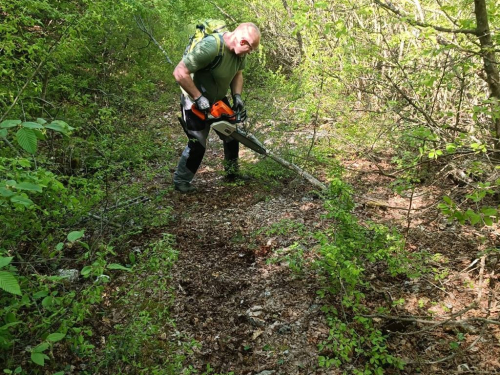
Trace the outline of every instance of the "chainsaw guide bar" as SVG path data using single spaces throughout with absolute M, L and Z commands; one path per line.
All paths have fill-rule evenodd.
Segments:
M 262 143 L 250 133 L 247 133 L 237 127 L 237 126 L 226 121 L 216 121 L 211 126 L 215 131 L 224 136 L 229 137 L 239 142 L 245 146 L 260 154 L 267 156 L 287 168 L 295 172 L 307 180 L 313 185 L 323 191 L 327 189 L 326 185 L 325 185 L 313 176 L 300 168 L 300 167 L 290 162 L 289 162 L 270 151 L 265 149 Z
M 240 129 L 236 126 L 225 121 L 218 121 L 211 125 L 214 130 L 226 136 L 230 137 L 256 152 L 263 155 L 267 155 L 268 151 L 264 147 L 260 141 L 255 138 L 252 134 L 246 133 Z

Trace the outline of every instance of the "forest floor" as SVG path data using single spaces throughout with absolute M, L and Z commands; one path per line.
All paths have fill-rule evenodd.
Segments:
M 337 368 L 323 369 L 318 367 L 319 343 L 328 337 L 329 328 L 321 308 L 326 302 L 315 293 L 322 287 L 316 270 L 294 272 L 286 258 L 277 254 L 286 254 L 301 237 L 300 230 L 270 231 L 270 227 L 286 220 L 299 223 L 312 232 L 332 224 L 321 216 L 325 213 L 321 199 L 310 193 L 314 189 L 299 178 L 288 178 L 271 187 L 266 187 L 256 178 L 244 184 L 224 184 L 222 177 L 222 149 L 220 140 L 213 134 L 209 148 L 194 182 L 200 193 L 188 195 L 172 192 L 171 198 L 176 220 L 166 229 L 175 236 L 179 257 L 173 269 L 172 287 L 175 291 L 171 317 L 176 323 L 177 335 L 201 343 L 186 361 L 201 372 L 213 369 L 214 373 L 255 374 L 341 374 Z M 500 312 L 499 255 L 480 255 L 499 234 L 498 228 L 491 229 L 491 238 L 481 238 L 475 229 L 448 223 L 439 213 L 435 204 L 442 192 L 437 187 L 423 186 L 415 190 L 412 197 L 402 198 L 389 188 L 390 178 L 381 176 L 368 160 L 354 159 L 345 163 L 349 182 L 354 186 L 358 203 L 355 212 L 360 219 L 382 223 L 406 234 L 408 251 L 426 251 L 432 255 L 432 271 L 416 279 L 382 278 L 375 274 L 370 276 L 373 291 L 366 292 L 366 306 L 389 306 L 392 316 L 421 318 L 435 321 L 437 325 L 377 317 L 374 322 L 388 335 L 388 351 L 409 363 L 402 372 L 388 369 L 386 373 L 427 374 L 478 373 L 498 373 L 500 366 L 500 326 L 473 319 L 478 318 L 497 319 Z M 318 256 L 312 248 L 304 254 L 311 260 Z M 450 317 L 463 323 L 439 324 Z M 242 151 L 242 160 L 254 157 L 246 149 Z M 410 199 L 412 210 L 408 216 Z

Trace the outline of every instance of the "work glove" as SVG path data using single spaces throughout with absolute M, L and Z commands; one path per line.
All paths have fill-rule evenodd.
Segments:
M 208 99 L 202 95 L 200 95 L 195 101 L 196 107 L 201 111 L 207 113 L 210 109 L 210 104 Z
M 238 114 L 239 120 L 241 122 L 245 121 L 247 117 L 246 112 L 245 106 L 240 94 L 237 94 L 233 95 L 233 104 L 232 109 Z

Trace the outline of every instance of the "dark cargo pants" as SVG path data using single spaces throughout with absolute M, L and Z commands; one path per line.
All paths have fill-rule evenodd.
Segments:
M 188 98 L 181 97 L 181 116 L 180 120 L 184 131 L 188 138 L 188 143 L 183 151 L 174 174 L 174 184 L 190 183 L 194 177 L 203 159 L 206 149 L 207 141 L 210 130 L 210 125 L 198 117 L 190 110 L 191 102 Z M 239 142 L 233 139 L 217 132 L 216 132 L 223 142 L 225 163 L 224 164 L 226 173 L 238 173 Z M 223 100 L 229 105 L 227 99 Z

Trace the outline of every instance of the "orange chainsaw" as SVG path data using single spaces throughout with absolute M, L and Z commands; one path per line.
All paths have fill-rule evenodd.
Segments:
M 201 119 L 210 123 L 212 128 L 219 133 L 232 138 L 260 154 L 265 155 L 268 153 L 263 144 L 252 135 L 239 128 L 236 124 L 241 122 L 239 113 L 235 113 L 227 104 L 222 101 L 214 103 L 207 114 L 206 114 L 198 109 L 194 103 L 191 108 L 191 109 L 194 114 Z
M 212 121 L 217 120 L 226 121 L 230 123 L 234 123 L 239 122 L 239 118 L 238 114 L 233 111 L 227 104 L 221 100 L 214 103 L 209 110 L 208 113 L 203 112 L 198 109 L 195 104 L 192 105 L 191 110 L 196 116 L 205 121 Z
M 235 113 L 229 106 L 222 101 L 214 103 L 207 114 L 201 111 L 193 104 L 191 109 L 193 113 L 201 119 L 208 122 L 211 128 L 221 135 L 232 138 L 245 146 L 262 155 L 267 156 L 284 166 L 294 171 L 306 179 L 314 185 L 324 191 L 327 187 L 313 176 L 294 164 L 287 161 L 278 156 L 266 149 L 264 145 L 254 136 L 238 126 L 238 123 L 242 122 L 239 113 Z M 182 118 L 179 118 L 182 124 Z

